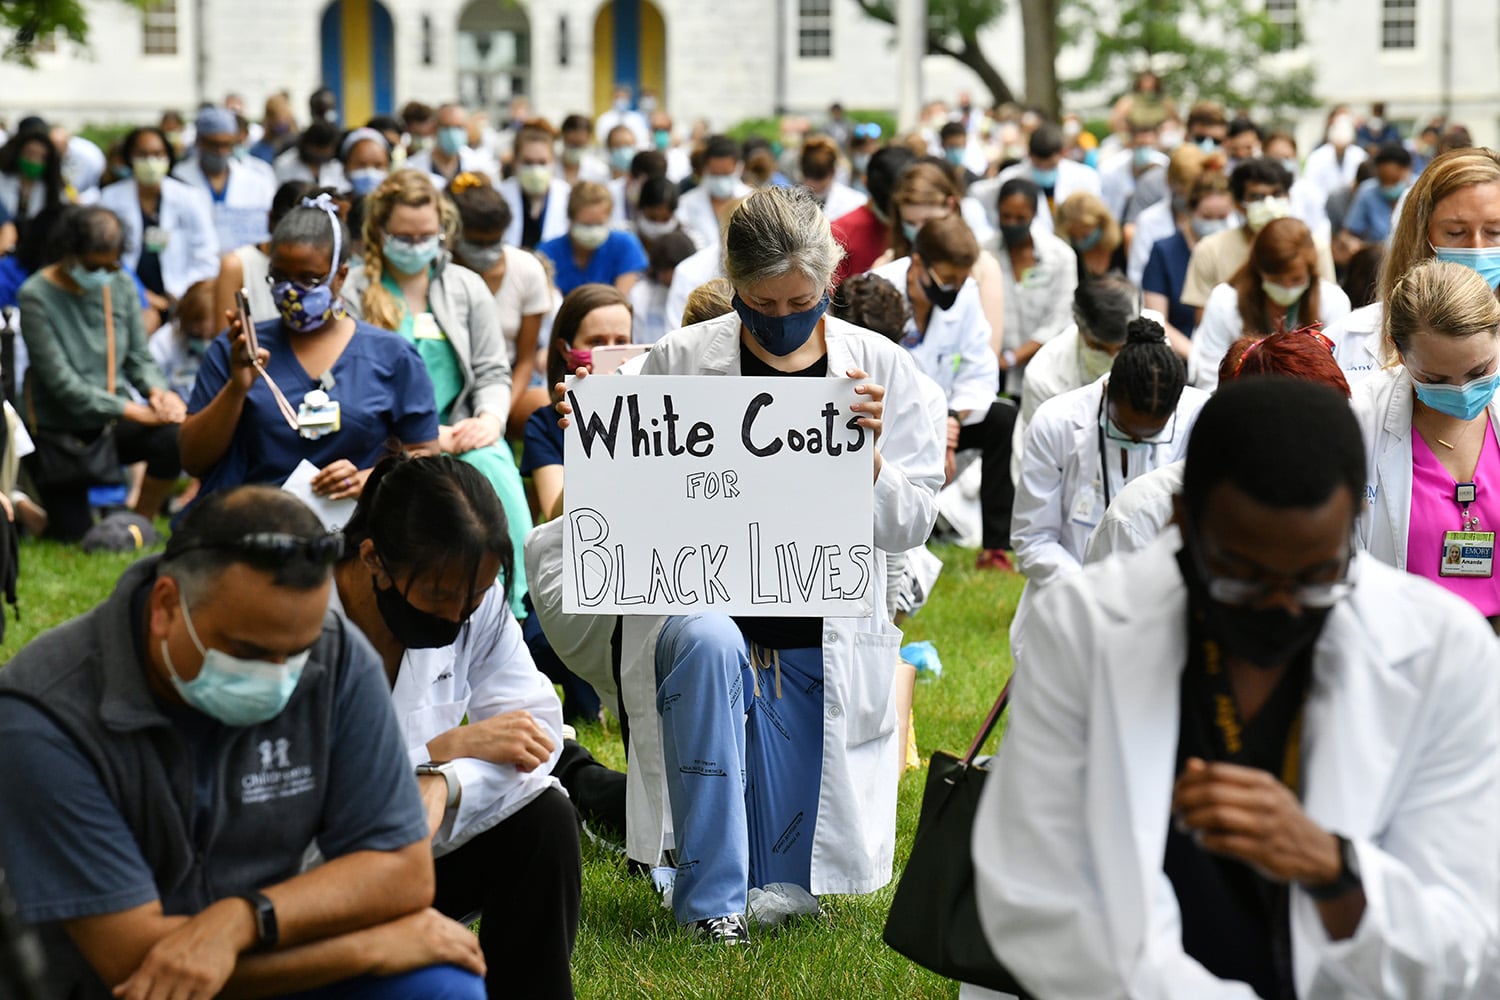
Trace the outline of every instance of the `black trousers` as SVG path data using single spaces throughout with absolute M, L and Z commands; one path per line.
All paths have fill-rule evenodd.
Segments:
M 115 424 L 114 431 L 118 455 L 122 466 L 144 461 L 147 465 L 147 475 L 159 479 L 175 479 L 181 471 L 177 425 L 148 426 L 121 419 Z M 39 486 L 40 500 L 48 515 L 47 537 L 70 543 L 80 541 L 93 525 L 92 511 L 89 503 L 87 487 L 48 488 Z
M 1014 428 L 1019 408 L 1014 401 L 1002 397 L 992 403 L 984 419 L 980 422 L 962 427 L 959 436 L 959 449 L 981 448 L 981 476 L 980 497 L 982 524 L 982 548 L 1010 550 L 1011 518 L 1015 495 L 1015 488 L 1010 469 Z
M 569 967 L 580 915 L 581 869 L 578 823 L 573 805 L 562 792 L 552 787 L 515 814 L 436 861 L 436 909 L 457 920 L 482 909 L 479 939 L 488 970 L 486 984 L 489 999 L 570 1000 L 574 995 Z

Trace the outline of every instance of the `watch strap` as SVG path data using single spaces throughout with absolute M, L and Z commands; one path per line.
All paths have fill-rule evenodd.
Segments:
M 1341 865 L 1339 875 L 1331 882 L 1323 885 L 1311 886 L 1304 884 L 1303 887 L 1310 897 L 1319 902 L 1328 902 L 1339 899 L 1354 890 L 1362 887 L 1362 881 L 1359 873 L 1357 852 L 1352 841 L 1342 835 L 1336 835 L 1340 851 Z
M 251 951 L 256 952 L 265 952 L 275 948 L 279 940 L 279 930 L 274 905 L 270 899 L 262 893 L 252 890 L 239 895 L 251 905 L 256 925 L 257 939 Z
M 450 762 L 429 762 L 418 766 L 417 771 L 418 775 L 440 775 L 444 780 L 446 787 L 446 796 L 445 809 L 451 810 L 458 804 L 461 793 L 461 786 L 456 767 Z

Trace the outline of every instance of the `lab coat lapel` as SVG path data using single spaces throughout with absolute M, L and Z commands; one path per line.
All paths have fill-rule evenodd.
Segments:
M 1405 569 L 1412 476 L 1412 425 L 1413 391 L 1409 377 L 1395 379 L 1385 414 L 1386 443 L 1377 460 L 1378 488 L 1381 492 L 1390 537 L 1394 541 L 1393 565 Z
M 1315 652 L 1314 680 L 1304 716 L 1302 801 L 1309 816 L 1326 828 L 1355 838 L 1376 834 L 1395 807 L 1388 799 L 1403 765 L 1403 757 L 1422 692 L 1402 673 L 1401 666 L 1427 644 L 1425 631 L 1400 624 L 1374 613 L 1356 596 L 1336 608 L 1325 627 Z M 1381 719 L 1380 726 L 1371 726 L 1370 719 Z

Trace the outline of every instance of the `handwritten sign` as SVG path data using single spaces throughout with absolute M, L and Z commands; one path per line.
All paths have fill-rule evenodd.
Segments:
M 854 380 L 818 378 L 612 376 L 583 378 L 567 390 L 574 415 L 565 433 L 565 610 L 570 613 L 679 614 L 702 612 L 775 617 L 861 617 L 872 613 L 878 592 L 873 547 L 873 436 L 856 422 Z

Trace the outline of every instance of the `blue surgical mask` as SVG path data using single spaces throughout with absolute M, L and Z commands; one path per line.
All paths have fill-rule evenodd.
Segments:
M 348 174 L 352 193 L 356 196 L 362 196 L 370 194 L 387 178 L 387 172 L 377 167 L 368 167 L 356 170 Z
M 1419 400 L 1431 409 L 1461 420 L 1473 420 L 1485 412 L 1500 385 L 1500 372 L 1469 381 L 1461 386 L 1424 383 L 1413 378 L 1414 387 Z
M 446 126 L 438 128 L 437 146 L 444 153 L 451 156 L 456 155 L 467 145 L 467 130 L 457 126 Z
M 721 175 L 715 175 L 711 174 L 704 177 L 704 186 L 712 198 L 720 200 L 730 199 L 734 196 L 738 183 L 738 178 L 735 174 Z
M 1199 240 L 1230 228 L 1232 224 L 1231 220 L 1227 218 L 1212 219 L 1195 216 L 1191 219 L 1190 226 Z
M 736 293 L 732 300 L 732 306 L 744 325 L 764 348 L 773 355 L 780 357 L 787 356 L 806 343 L 829 305 L 829 297 L 826 291 L 817 304 L 805 311 L 777 317 L 768 316 L 749 307 Z
M 622 173 L 629 170 L 636 154 L 634 147 L 611 147 L 610 152 L 610 160 L 612 168 L 616 171 Z
M 1461 264 L 1479 273 L 1489 284 L 1492 289 L 1500 287 L 1500 247 L 1487 247 L 1476 248 L 1433 248 L 1437 259 L 1441 261 Z
M 1045 190 L 1055 189 L 1058 179 L 1058 171 L 1056 167 L 1046 170 L 1041 170 L 1033 167 L 1031 171 L 1033 182 L 1039 187 Z
M 174 687 L 188 705 L 228 726 L 245 727 L 256 725 L 274 718 L 284 710 L 296 688 L 309 654 L 308 650 L 288 657 L 283 663 L 233 657 L 221 650 L 205 648 L 197 634 L 184 599 L 179 594 L 179 601 L 190 638 L 203 657 L 203 664 L 194 680 L 184 682 L 176 673 L 165 638 L 161 641 L 160 650 Z
M 903 234 L 908 243 L 914 241 L 920 229 L 920 224 L 903 221 L 901 224 Z
M 1399 182 L 1392 185 L 1379 187 L 1379 192 L 1383 200 L 1392 204 L 1399 200 L 1399 199 L 1406 189 L 1406 182 Z
M 436 257 L 440 247 L 440 237 L 435 235 L 414 243 L 408 243 L 387 233 L 382 242 L 382 255 L 393 268 L 404 274 L 417 274 L 429 266 Z
M 962 147 L 947 147 L 945 150 L 945 157 L 948 163 L 954 166 L 960 166 L 964 163 L 965 157 L 965 149 Z
M 111 284 L 115 273 L 107 269 L 101 269 L 95 270 L 86 268 L 81 264 L 74 264 L 68 268 L 68 274 L 84 291 L 89 292 L 99 291 Z
M 1143 147 L 1134 148 L 1132 155 L 1132 163 L 1135 168 L 1140 169 L 1146 168 L 1153 164 L 1154 160 L 1152 155 L 1153 151 L 1150 147 Z
M 1095 227 L 1091 232 L 1084 237 L 1073 241 L 1074 249 L 1080 252 L 1087 252 L 1093 249 L 1100 243 L 1103 234 L 1102 227 Z

